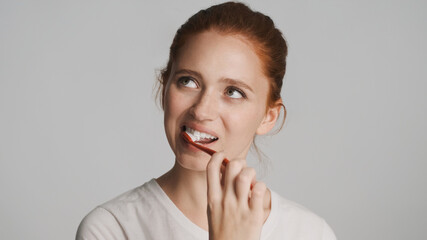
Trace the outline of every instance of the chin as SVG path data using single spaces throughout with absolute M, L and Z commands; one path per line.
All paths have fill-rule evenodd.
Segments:
M 181 156 L 176 158 L 176 162 L 179 164 L 181 168 L 188 170 L 200 172 L 205 172 L 206 170 L 207 165 L 210 159 L 210 156 L 202 156 L 198 157 L 190 156 Z

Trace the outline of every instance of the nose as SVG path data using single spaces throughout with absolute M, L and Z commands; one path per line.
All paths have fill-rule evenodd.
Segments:
M 209 92 L 205 90 L 201 92 L 199 97 L 195 99 L 195 101 L 193 105 L 190 110 L 190 113 L 193 118 L 198 121 L 207 121 L 214 120 L 218 115 L 218 101 L 215 95 L 215 93 L 211 92 Z

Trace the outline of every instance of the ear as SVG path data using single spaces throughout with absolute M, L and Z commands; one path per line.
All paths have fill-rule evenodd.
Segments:
M 276 103 L 272 106 L 274 107 L 268 107 L 268 108 L 264 117 L 262 121 L 256 131 L 257 136 L 258 135 L 263 135 L 269 132 L 275 125 L 275 124 L 279 117 L 281 108 L 283 105 L 282 99 L 280 99 L 276 101 Z M 286 117 L 286 109 L 284 106 L 284 117 Z

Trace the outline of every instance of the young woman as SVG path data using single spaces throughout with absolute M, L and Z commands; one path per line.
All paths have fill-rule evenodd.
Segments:
M 169 61 L 160 78 L 160 95 L 164 113 L 164 127 L 169 144 L 175 155 L 175 163 L 170 171 L 96 208 L 85 217 L 78 230 L 77 239 L 242 239 L 334 240 L 335 236 L 324 220 L 302 207 L 281 197 L 256 180 L 255 169 L 246 166 L 246 156 L 256 135 L 266 134 L 276 125 L 282 107 L 286 113 L 280 94 L 286 67 L 287 45 L 280 32 L 269 17 L 251 10 L 245 4 L 229 2 L 213 6 L 194 15 L 177 31 L 170 49 Z M 211 156 L 188 143 L 183 137 L 183 132 L 193 136 L 198 143 L 218 152 Z M 223 164 L 225 158 L 231 161 Z

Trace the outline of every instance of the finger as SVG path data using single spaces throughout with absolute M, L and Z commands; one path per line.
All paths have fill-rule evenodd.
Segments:
M 224 193 L 230 196 L 235 196 L 235 179 L 236 177 L 241 171 L 246 164 L 244 159 L 234 159 L 236 160 L 231 160 L 227 165 L 225 170 L 224 183 Z
M 226 158 L 225 157 L 222 163 L 221 169 L 224 169 L 225 171 L 225 168 L 230 161 L 231 160 L 229 160 Z
M 236 193 L 239 203 L 243 206 L 248 206 L 248 202 L 251 184 L 255 184 L 256 182 L 256 171 L 252 168 L 245 167 L 247 168 L 243 168 L 236 178 L 236 183 L 235 190 L 236 188 Z
M 222 198 L 222 190 L 220 176 L 220 167 L 221 167 L 224 156 L 223 152 L 218 152 L 214 154 L 213 154 L 207 166 L 206 172 L 207 176 L 208 200 L 210 201 L 214 201 L 221 200 Z
M 224 159 L 220 168 L 220 169 L 222 176 L 225 176 L 225 171 L 226 167 L 230 161 L 229 159 L 225 158 Z M 221 178 L 221 185 L 224 186 L 224 178 Z M 246 161 L 243 162 L 245 163 L 244 166 L 246 166 Z
M 266 193 L 266 185 L 262 182 L 256 182 L 253 186 L 251 193 L 251 197 L 249 203 L 250 208 L 253 210 L 263 210 L 264 197 Z

